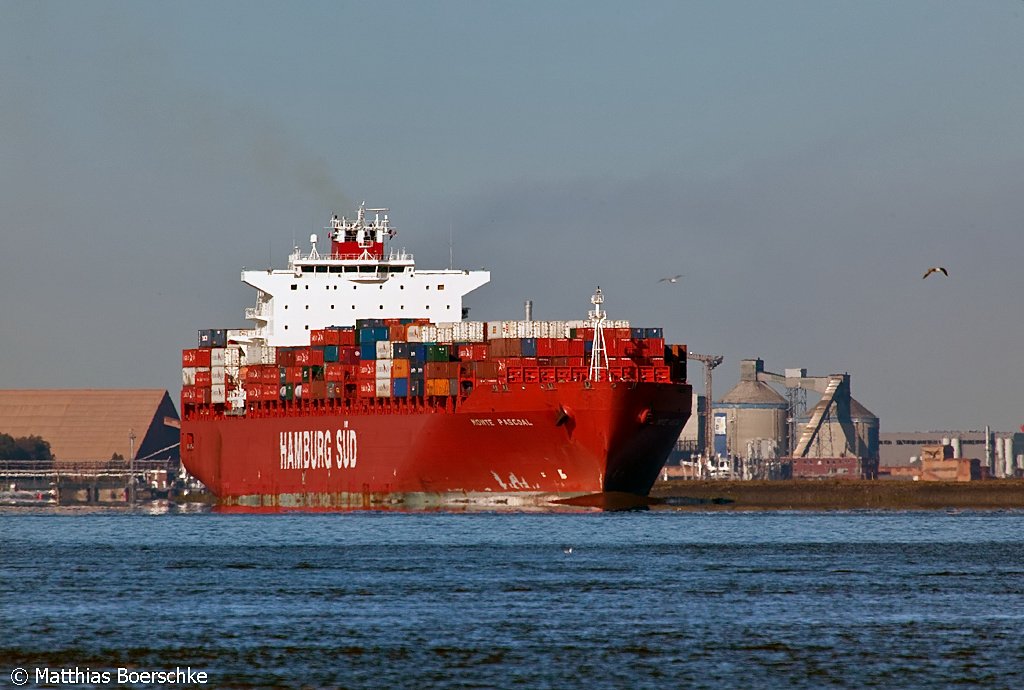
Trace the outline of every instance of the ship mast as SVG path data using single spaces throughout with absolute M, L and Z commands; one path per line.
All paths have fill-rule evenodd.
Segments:
M 607 370 L 609 365 L 603 335 L 603 324 L 606 318 L 606 314 L 601 308 L 604 301 L 603 294 L 599 285 L 595 293 L 590 299 L 595 308 L 589 312 L 589 320 L 594 323 L 594 339 L 588 378 L 595 382 L 600 382 L 602 370 Z

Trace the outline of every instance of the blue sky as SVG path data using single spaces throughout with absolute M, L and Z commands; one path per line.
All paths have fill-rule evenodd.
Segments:
M 740 358 L 761 356 L 770 370 L 805 366 L 813 374 L 849 371 L 854 396 L 881 418 L 882 431 L 992 427 L 1010 431 L 1024 422 L 1020 261 L 1024 251 L 1024 7 L 1021 0 L 692 2 L 298 2 L 69 3 L 0 1 L 0 314 L 0 387 L 165 387 L 178 394 L 180 349 L 193 345 L 197 328 L 245 326 L 242 311 L 256 296 L 237 279 L 242 266 L 282 265 L 291 245 L 359 202 L 389 207 L 399 238 L 423 267 L 447 266 L 450 227 L 457 266 L 491 269 L 493 282 L 468 298 L 475 319 L 519 318 L 524 299 L 533 299 L 538 319 L 582 318 L 595 285 L 603 286 L 610 315 L 644 326 L 662 325 L 671 340 L 727 359 L 716 372 L 716 398 L 737 381 Z M 947 265 L 950 278 L 920 280 L 926 267 Z M 686 277 L 673 287 L 655 281 L 678 272 Z

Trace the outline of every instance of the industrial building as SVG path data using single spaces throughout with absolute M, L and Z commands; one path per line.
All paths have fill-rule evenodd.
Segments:
M 691 431 L 705 429 L 708 421 L 703 403 L 694 407 L 700 420 L 685 428 L 672 459 L 678 468 L 669 466 L 665 476 L 694 476 L 739 478 L 824 477 L 872 477 L 877 475 L 879 452 L 879 419 L 851 396 L 849 375 L 808 376 L 806 369 L 788 369 L 782 374 L 766 371 L 763 360 L 755 358 L 740 361 L 740 381 L 712 405 L 713 433 L 694 436 Z M 820 399 L 811 409 L 807 410 L 807 394 L 809 390 L 820 394 Z M 710 380 L 706 369 L 706 388 L 710 390 Z
M 895 478 L 921 476 L 923 451 L 929 447 L 947 447 L 949 459 L 977 459 L 983 476 L 994 478 L 1024 477 L 1024 432 L 1000 432 L 985 430 L 949 430 L 918 432 L 895 432 L 880 434 L 880 471 L 882 475 Z
M 161 462 L 176 469 L 179 461 L 179 415 L 167 391 L 158 389 L 37 389 L 33 390 L 0 390 L 0 432 L 15 437 L 38 436 L 49 443 L 55 469 L 98 470 L 114 465 L 124 466 L 130 460 Z

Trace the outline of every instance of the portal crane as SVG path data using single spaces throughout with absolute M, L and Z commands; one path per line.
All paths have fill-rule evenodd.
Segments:
M 705 390 L 705 417 L 704 421 L 705 439 L 705 457 L 708 463 L 714 453 L 714 439 L 712 405 L 712 370 L 724 362 L 724 357 L 720 355 L 711 355 L 688 352 L 686 358 L 702 362 L 704 366 Z

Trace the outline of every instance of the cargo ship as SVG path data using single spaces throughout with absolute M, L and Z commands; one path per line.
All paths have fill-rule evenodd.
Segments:
M 586 319 L 566 321 L 518 320 L 470 321 L 462 298 L 489 281 L 488 271 L 418 269 L 411 254 L 393 247 L 394 230 L 386 210 L 360 207 L 354 219 L 334 216 L 326 229 L 328 245 L 321 254 L 317 234 L 311 235 L 309 251 L 294 247 L 286 268 L 242 271 L 241 280 L 257 290 L 255 306 L 244 310 L 249 328 L 199 330 L 197 346 L 182 350 L 181 457 L 187 470 L 206 485 L 224 506 L 314 509 L 413 509 L 450 506 L 530 506 L 610 492 L 647 495 L 691 412 L 691 388 L 686 379 L 686 345 L 666 345 L 661 328 L 634 328 L 626 321 L 608 319 L 600 287 L 593 295 Z

